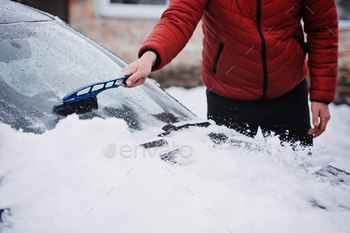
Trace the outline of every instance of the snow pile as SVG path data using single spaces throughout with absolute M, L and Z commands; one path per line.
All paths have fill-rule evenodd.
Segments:
M 146 150 L 136 146 L 141 143 L 157 139 L 160 129 L 150 128 L 143 132 L 129 132 L 124 121 L 117 119 L 107 119 L 79 120 L 76 115 L 70 116 L 59 123 L 55 129 L 40 135 L 18 132 L 5 125 L 0 123 L 0 209 L 11 208 L 5 215 L 5 222 L 0 224 L 0 232 L 22 233 L 101 232 L 221 232 L 225 233 L 234 232 L 279 232 L 350 232 L 350 184 L 331 180 L 316 174 L 335 159 L 337 153 L 342 155 L 347 150 L 346 146 L 340 147 L 349 137 L 349 108 L 337 107 L 332 106 L 333 118 L 339 120 L 336 125 L 343 124 L 339 132 L 332 124 L 328 129 L 334 138 L 327 143 L 332 144 L 325 149 L 321 146 L 315 146 L 312 158 L 304 151 L 295 152 L 287 146 L 281 147 L 277 138 L 262 138 L 252 139 L 241 136 L 223 127 L 213 126 L 206 128 L 191 128 L 171 133 L 165 139 L 169 142 L 168 146 Z M 182 148 L 184 152 L 175 158 L 178 164 L 170 164 L 160 159 L 160 155 L 175 148 Z M 211 133 L 226 133 L 229 137 L 229 142 L 216 146 L 207 136 Z M 199 90 L 205 95 L 205 88 L 190 91 L 178 90 L 182 97 L 190 101 L 196 98 Z M 202 113 L 205 106 L 205 99 L 195 105 Z M 191 109 L 192 105 L 184 103 Z
M 345 170 L 350 171 L 350 110 L 349 106 L 345 105 L 336 106 L 332 104 L 329 105 L 331 119 L 327 125 L 326 131 L 314 141 L 314 147 L 321 149 L 317 153 L 330 154 L 336 161 L 330 164 Z M 198 116 L 206 120 L 207 107 L 206 104 L 206 88 L 202 86 L 194 88 L 189 91 L 187 91 L 179 87 L 172 87 L 167 89 L 168 92 L 182 103 Z M 257 137 L 262 138 L 261 132 Z

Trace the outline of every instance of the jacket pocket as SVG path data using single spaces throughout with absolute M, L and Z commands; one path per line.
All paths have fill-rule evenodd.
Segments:
M 306 43 L 303 41 L 302 40 L 299 36 L 294 34 L 293 36 L 297 41 L 301 47 L 305 54 L 305 56 L 308 52 L 308 47 L 307 43 Z
M 216 55 L 213 66 L 213 73 L 216 74 L 217 66 L 219 59 L 221 55 L 222 51 L 224 47 L 224 45 L 221 41 L 220 43 L 217 54 Z

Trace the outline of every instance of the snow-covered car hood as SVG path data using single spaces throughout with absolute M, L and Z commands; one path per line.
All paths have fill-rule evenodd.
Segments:
M 233 232 L 347 232 L 349 228 L 350 207 L 349 202 L 350 187 L 348 183 L 335 181 L 317 173 L 333 159 L 327 154 L 316 153 L 311 157 L 306 153 L 293 151 L 289 146 L 281 147 L 277 139 L 255 140 L 240 136 L 225 128 L 212 125 L 206 128 L 194 127 L 172 133 L 165 137 L 169 146 L 148 150 L 139 146 L 148 140 L 159 139 L 156 135 L 163 131 L 158 128 L 149 128 L 145 130 L 131 133 L 123 120 L 112 118 L 104 120 L 97 118 L 83 122 L 75 114 L 59 122 L 56 128 L 39 135 L 24 133 L 11 129 L 8 125 L 0 124 L 1 157 L 0 172 L 2 179 L 0 191 L 0 208 L 11 208 L 3 214 L 4 223 L 0 224 L 2 232 L 54 232 Z M 219 145 L 211 141 L 207 135 L 213 133 L 224 133 L 242 143 L 253 143 L 257 147 L 249 148 L 244 145 L 225 143 Z M 180 146 L 186 150 L 175 158 L 177 164 L 166 162 L 160 159 L 160 155 Z M 115 145 L 115 153 L 107 152 L 111 144 Z

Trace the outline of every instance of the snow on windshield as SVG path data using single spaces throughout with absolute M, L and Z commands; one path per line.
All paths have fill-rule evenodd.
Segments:
M 59 122 L 56 128 L 39 135 L 17 131 L 4 124 L 0 124 L 0 209 L 11 208 L 10 213 L 5 211 L 4 222 L 0 224 L 0 232 L 24 232 L 28 233 L 47 232 L 54 233 L 73 232 L 211 232 L 225 233 L 234 232 L 266 232 L 270 233 L 307 232 L 323 233 L 336 232 L 350 232 L 350 185 L 332 180 L 315 174 L 329 163 L 343 156 L 343 168 L 350 170 L 349 158 L 345 154 L 348 149 L 350 123 L 348 118 L 350 110 L 347 106 L 336 107 L 331 104 L 332 119 L 337 121 L 326 129 L 332 134 L 323 140 L 329 144 L 328 150 L 319 145 L 315 146 L 312 157 L 303 152 L 296 153 L 287 147 L 281 147 L 276 138 L 270 138 L 266 141 L 262 138 L 253 140 L 233 133 L 231 137 L 257 145 L 248 149 L 244 147 L 223 145 L 214 147 L 207 135 L 211 132 L 229 132 L 224 127 L 192 128 L 171 133 L 166 139 L 169 143 L 169 147 L 155 150 L 151 153 L 136 146 L 141 143 L 157 139 L 156 135 L 162 131 L 158 128 L 149 128 L 145 131 L 131 133 L 123 120 L 113 118 L 105 120 L 97 118 L 81 121 L 75 114 Z M 180 146 L 187 150 L 177 158 L 183 165 L 172 165 L 159 159 L 159 154 Z M 197 90 L 180 93 L 189 99 L 197 97 Z M 205 108 L 205 101 L 201 101 L 195 108 Z M 206 93 L 202 87 L 201 92 Z
M 42 22 L 4 25 L 0 25 L 0 31 L 7 32 L 0 34 L 0 91 L 4 108 L 0 108 L 0 118 L 2 122 L 11 123 L 16 123 L 15 128 L 31 132 L 43 132 L 47 129 L 52 129 L 60 118 L 53 111 L 54 106 L 62 104 L 61 98 L 79 87 L 89 84 L 119 78 L 123 67 L 126 63 L 92 41 L 62 23 L 54 21 L 48 22 Z M 130 127 L 138 130 L 142 128 L 142 124 L 163 124 L 161 117 L 169 120 L 168 114 L 179 120 L 189 120 L 195 117 L 171 98 L 149 80 L 143 85 L 135 88 L 126 88 L 122 87 L 104 92 L 98 95 L 98 111 L 94 112 L 102 117 L 122 117 L 130 123 Z M 30 116 L 28 112 L 34 113 Z

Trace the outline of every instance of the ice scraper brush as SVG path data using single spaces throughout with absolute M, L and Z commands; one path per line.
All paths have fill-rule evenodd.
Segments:
M 86 85 L 77 89 L 63 97 L 62 99 L 63 103 L 68 104 L 83 100 L 89 98 L 96 96 L 98 94 L 103 91 L 108 90 L 106 89 L 116 88 L 120 86 L 126 85 L 126 80 L 131 76 L 125 76 L 123 77 L 102 82 L 98 82 L 91 84 Z M 79 92 L 83 92 L 80 95 Z M 94 87 L 98 87 L 96 88 L 94 90 Z M 86 91 L 88 92 L 84 92 L 84 90 Z
M 81 114 L 89 112 L 95 109 L 98 109 L 97 100 L 96 96 L 101 92 L 112 88 L 116 88 L 121 86 L 126 85 L 126 80 L 131 76 L 125 76 L 120 78 L 114 79 L 108 81 L 98 82 L 86 85 L 79 88 L 73 91 L 62 98 L 63 104 L 54 107 L 52 111 L 60 115 L 66 116 L 73 113 Z

